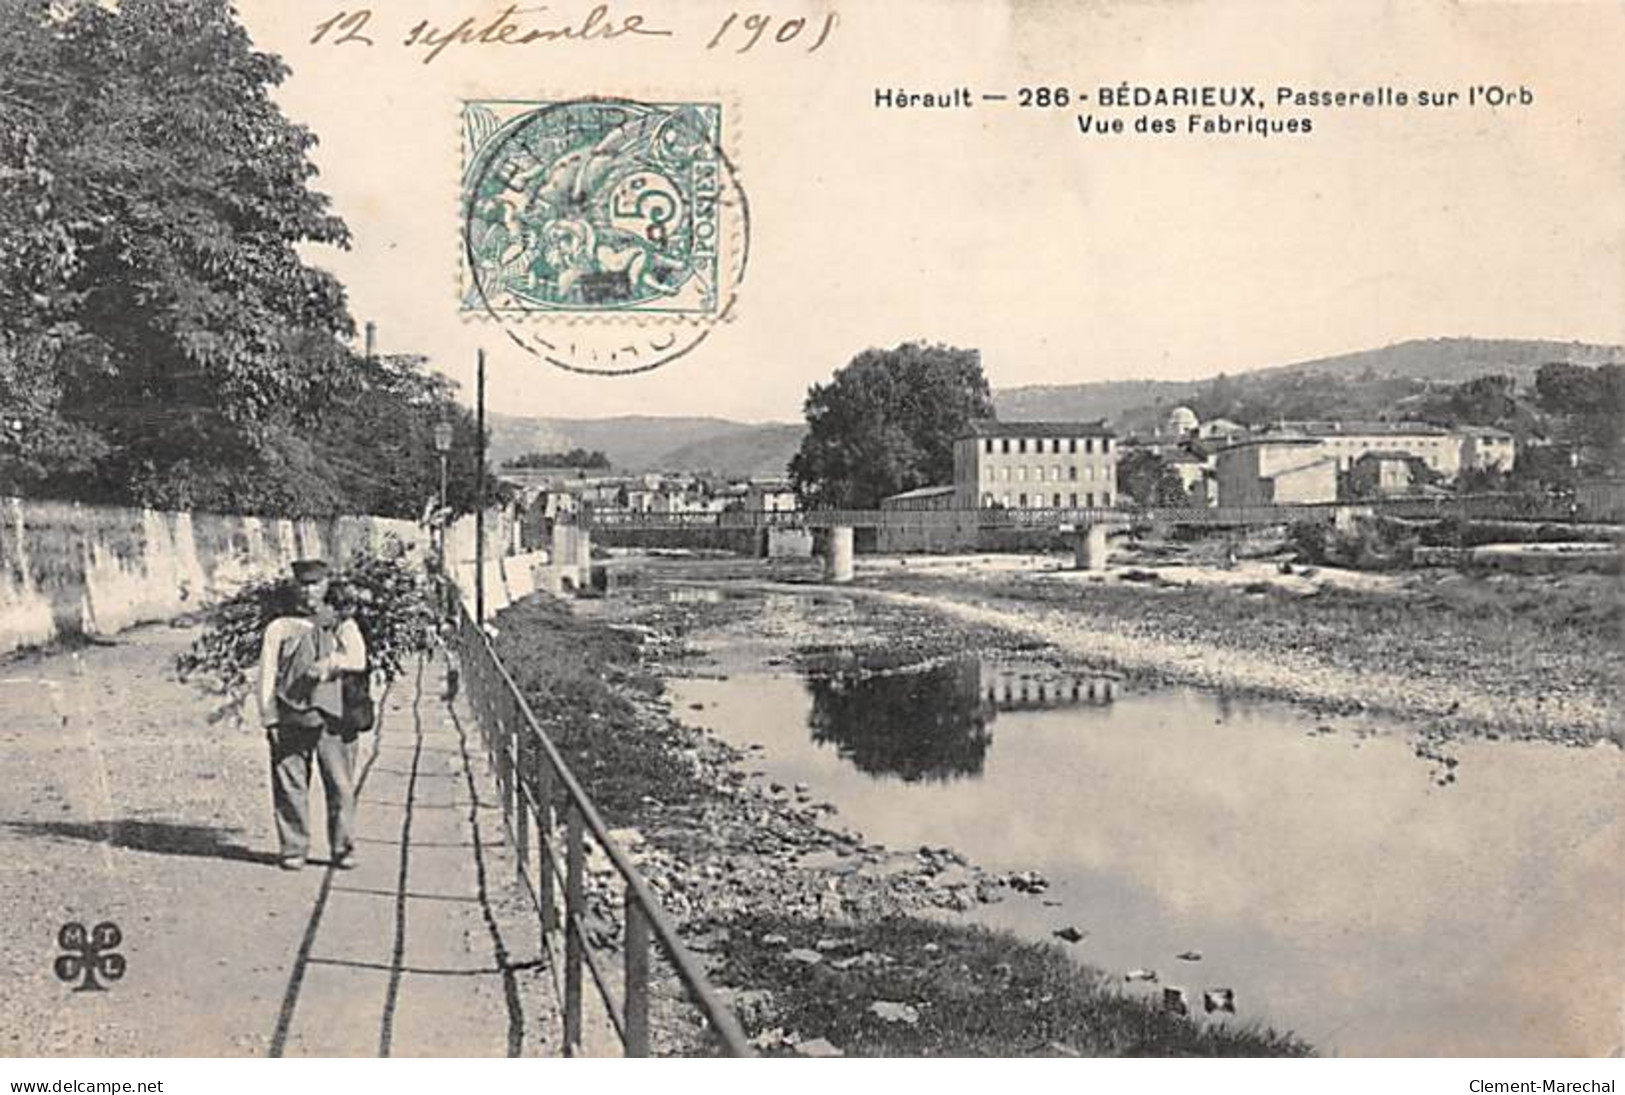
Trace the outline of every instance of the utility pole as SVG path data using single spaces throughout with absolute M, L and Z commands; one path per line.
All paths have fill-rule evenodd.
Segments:
M 476 566 L 475 589 L 475 625 L 483 629 L 484 622 L 485 542 L 485 478 L 484 471 L 486 459 L 485 380 L 485 350 L 478 350 L 477 365 L 476 486 L 475 491 Z
M 370 362 L 375 359 L 376 323 L 370 320 L 365 323 L 364 332 L 364 356 Z

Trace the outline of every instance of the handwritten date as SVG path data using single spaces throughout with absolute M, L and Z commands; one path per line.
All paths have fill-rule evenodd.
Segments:
M 674 29 L 653 25 L 639 12 L 613 16 L 608 3 L 599 3 L 580 18 L 552 18 L 546 5 L 522 9 L 513 3 L 491 19 L 466 18 L 457 24 L 441 27 L 422 19 L 409 29 L 400 44 L 421 50 L 423 64 L 432 63 L 453 46 L 507 46 L 560 41 L 610 41 L 625 37 L 675 37 Z M 756 49 L 803 48 L 810 54 L 823 47 L 840 21 L 833 9 L 820 19 L 784 18 L 766 14 L 731 12 L 718 24 L 706 43 L 706 51 L 724 49 L 740 55 Z M 354 10 L 341 10 L 315 25 L 309 43 L 337 46 L 374 46 L 373 9 L 362 8 Z

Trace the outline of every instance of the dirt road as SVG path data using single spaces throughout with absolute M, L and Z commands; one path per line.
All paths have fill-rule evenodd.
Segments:
M 358 868 L 330 871 L 321 835 L 311 853 L 322 862 L 293 873 L 276 868 L 265 742 L 257 729 L 207 721 L 213 702 L 174 678 L 172 663 L 194 632 L 155 626 L 123 634 L 117 644 L 0 665 L 0 985 L 0 1055 L 64 1055 L 528 1055 L 553 1052 L 552 990 L 532 920 L 525 916 L 477 733 L 464 706 L 443 702 L 443 667 L 432 659 L 390 689 L 378 732 L 363 737 Z M 128 972 L 102 992 L 75 991 L 52 970 L 63 923 L 117 923 Z

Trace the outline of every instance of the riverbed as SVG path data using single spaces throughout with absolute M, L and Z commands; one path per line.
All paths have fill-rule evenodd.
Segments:
M 1423 746 L 1417 727 L 1196 690 L 1161 687 L 1036 652 L 993 651 L 927 659 L 919 666 L 797 659 L 795 650 L 838 648 L 850 635 L 855 606 L 839 597 L 773 595 L 686 638 L 706 656 L 700 673 L 667 681 L 678 714 L 754 755 L 753 768 L 836 806 L 841 822 L 892 848 L 949 846 L 991 873 L 1038 872 L 1048 886 L 968 910 L 966 917 L 1038 940 L 1075 928 L 1077 958 L 1121 980 L 1125 993 L 1180 988 L 1199 1014 L 1205 992 L 1232 991 L 1236 1016 L 1215 1010 L 1209 1021 L 1258 1022 L 1293 1031 L 1330 1055 L 1555 1055 L 1608 1053 L 1618 1046 L 1625 882 L 1620 821 L 1621 753 L 1611 745 L 1579 749 L 1540 742 L 1462 740 L 1442 756 Z M 692 589 L 673 595 L 694 601 L 722 595 Z

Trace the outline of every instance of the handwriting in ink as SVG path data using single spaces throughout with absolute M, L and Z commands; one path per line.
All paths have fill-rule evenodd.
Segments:
M 525 45 L 540 41 L 569 40 L 610 40 L 627 35 L 670 37 L 673 31 L 645 25 L 645 17 L 639 14 L 630 14 L 616 20 L 610 18 L 608 4 L 597 4 L 581 20 L 543 27 L 527 26 L 514 18 L 519 12 L 518 4 L 511 4 L 494 18 L 485 23 L 469 17 L 448 30 L 443 30 L 424 20 L 412 27 L 403 42 L 407 47 L 420 46 L 427 50 L 423 58 L 425 65 L 432 62 L 453 44 L 484 44 Z M 545 5 L 527 10 L 526 15 L 546 11 Z
M 774 18 L 757 12 L 746 16 L 739 24 L 739 28 L 748 39 L 733 52 L 741 54 L 748 52 L 763 38 Z M 782 45 L 788 44 L 798 37 L 806 27 L 807 19 L 799 17 L 780 21 L 778 29 L 773 33 L 773 42 Z M 839 20 L 836 12 L 832 11 L 826 15 L 816 41 L 807 49 L 806 53 L 813 53 L 823 45 Z M 737 13 L 730 13 L 707 44 L 708 50 L 717 48 L 728 36 L 739 17 Z
M 370 46 L 374 44 L 372 39 L 360 33 L 361 28 L 365 27 L 371 16 L 371 9 L 361 9 L 352 14 L 342 10 L 327 20 L 317 25 L 316 31 L 310 39 L 310 44 L 318 44 L 331 31 L 335 29 L 343 31 L 342 36 L 334 40 L 334 45 L 357 42 Z

